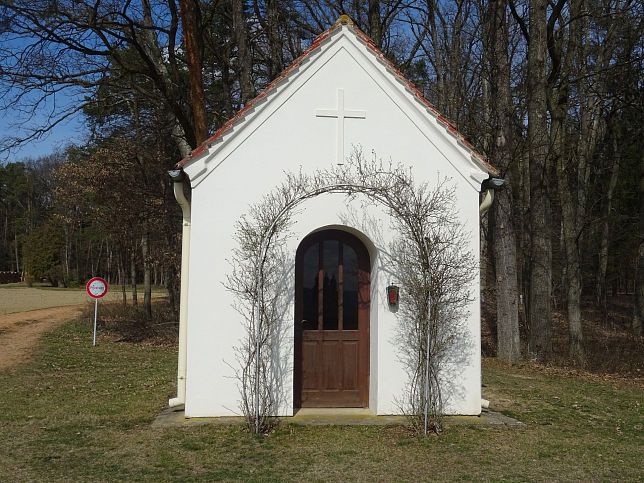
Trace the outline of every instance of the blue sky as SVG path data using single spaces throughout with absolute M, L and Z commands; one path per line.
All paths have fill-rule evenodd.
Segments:
M 13 83 L 9 77 L 3 77 L 0 94 L 0 141 L 6 138 L 26 138 L 32 129 L 44 128 L 50 123 L 50 119 L 57 120 L 61 113 L 72 112 L 84 99 L 85 91 L 71 87 L 62 88 L 47 86 L 44 91 L 33 87 L 37 82 L 27 83 L 25 88 L 21 88 L 18 82 Z M 76 113 L 44 134 L 40 138 L 23 143 L 20 147 L 12 149 L 9 153 L 0 152 L 0 164 L 21 161 L 27 158 L 36 158 L 47 155 L 64 148 L 70 144 L 82 142 L 86 135 L 82 113 Z M 11 56 L 6 57 L 12 51 L 19 52 L 37 44 L 38 39 L 16 34 L 6 34 L 1 39 L 5 64 L 3 68 L 11 69 L 14 65 Z M 16 106 L 12 102 L 19 97 L 20 101 Z M 35 115 L 29 116 L 33 109 Z
M 77 115 L 58 125 L 47 134 L 42 136 L 40 140 L 33 140 L 12 151 L 8 156 L 5 154 L 0 155 L 0 163 L 21 161 L 27 158 L 35 158 L 49 154 L 59 149 L 63 149 L 70 144 L 82 142 L 86 134 L 86 130 L 82 121 L 82 115 Z M 0 119 L 0 137 L 4 137 L 8 135 L 20 135 L 26 133 L 16 132 L 16 127 L 13 125 L 18 117 L 17 113 L 9 111 L 3 111 L 3 115 Z

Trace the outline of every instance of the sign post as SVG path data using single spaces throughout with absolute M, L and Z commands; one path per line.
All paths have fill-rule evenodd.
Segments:
M 93 346 L 97 345 L 96 344 L 97 322 L 97 315 L 98 299 L 103 297 L 107 292 L 107 282 L 103 279 L 99 277 L 94 277 L 88 281 L 86 286 L 86 290 L 89 296 L 95 299 L 94 329 L 93 340 Z

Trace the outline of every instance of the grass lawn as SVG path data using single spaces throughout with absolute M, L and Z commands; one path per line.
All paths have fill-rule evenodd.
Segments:
M 180 428 L 151 428 L 151 422 L 174 393 L 176 354 L 173 349 L 143 344 L 121 343 L 105 338 L 98 346 L 92 348 L 90 326 L 71 322 L 45 337 L 40 351 L 31 362 L 0 373 L 0 437 L 3 442 L 0 452 L 0 481 L 242 480 L 259 481 L 416 481 L 420 480 L 513 481 L 555 480 L 598 481 L 640 481 L 644 478 L 642 405 L 644 401 L 642 387 L 628 381 L 579 377 L 528 367 L 507 368 L 491 360 L 484 361 L 484 391 L 496 408 L 526 423 L 525 427 L 482 427 L 478 425 L 449 425 L 443 435 L 418 439 L 402 426 L 368 427 L 306 427 L 284 424 L 270 436 L 253 437 L 240 426 L 204 426 Z

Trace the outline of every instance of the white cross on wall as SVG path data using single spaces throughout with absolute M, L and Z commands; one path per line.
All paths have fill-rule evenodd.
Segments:
M 340 164 L 344 163 L 344 118 L 357 118 L 362 119 L 366 118 L 366 111 L 362 110 L 349 110 L 344 108 L 344 89 L 338 89 L 337 92 L 338 96 L 337 109 L 333 110 L 325 109 L 320 109 L 316 110 L 316 117 L 329 117 L 338 118 L 337 129 L 337 136 L 336 140 L 337 144 L 337 157 L 336 162 Z

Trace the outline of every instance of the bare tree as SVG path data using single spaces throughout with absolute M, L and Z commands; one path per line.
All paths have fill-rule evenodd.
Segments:
M 179 0 L 186 56 L 186 60 L 190 76 L 190 103 L 193 119 L 195 143 L 198 145 L 207 138 L 208 132 L 205 97 L 203 88 L 202 65 L 203 49 L 201 31 L 201 18 L 199 5 L 197 0 Z
M 0 55 L 0 110 L 11 110 L 22 114 L 16 119 L 17 131 L 2 140 L 2 148 L 6 151 L 44 135 L 53 127 L 78 114 L 91 104 L 93 95 L 100 86 L 121 87 L 122 76 L 139 75 L 148 80 L 132 86 L 134 92 L 153 101 L 162 100 L 172 121 L 177 146 L 184 155 L 196 144 L 193 125 L 180 72 L 184 67 L 177 57 L 178 14 L 174 0 L 168 3 L 168 9 L 163 16 L 153 15 L 150 0 L 144 0 L 137 5 L 115 1 L 97 2 L 64 0 L 55 2 L 18 0 L 11 2 L 3 2 L 0 12 L 2 23 Z
M 618 146 L 617 139 L 614 134 L 610 144 L 613 154 L 612 164 L 610 172 L 609 180 L 602 206 L 601 231 L 599 245 L 598 270 L 596 282 L 596 301 L 599 305 L 603 313 L 604 318 L 608 319 L 608 310 L 607 291 L 606 276 L 608 265 L 611 215 L 613 206 L 613 198 L 619 175 L 621 152 Z M 614 131 L 609 128 L 609 132 Z
M 511 126 L 513 110 L 510 88 L 510 66 L 508 56 L 508 32 L 506 18 L 507 2 L 503 0 L 494 0 L 489 2 L 488 20 L 489 46 L 490 95 L 494 100 L 489 108 L 492 128 L 492 139 L 490 147 L 490 155 L 505 180 L 504 186 L 496 192 L 493 213 L 494 218 L 492 243 L 494 251 L 496 282 L 497 320 L 497 354 L 500 359 L 510 363 L 516 362 L 520 356 L 519 319 L 518 302 L 516 240 L 513 211 L 512 178 L 510 168 L 512 161 L 513 133 Z
M 236 66 L 238 74 L 240 89 L 240 99 L 242 104 L 254 97 L 254 83 L 252 77 L 253 60 L 251 50 L 248 28 L 243 0 L 231 0 L 232 30 L 233 36 L 236 47 Z
M 632 326 L 633 332 L 637 335 L 642 335 L 642 323 L 644 319 L 644 152 L 640 152 L 640 165 L 638 189 L 639 207 L 639 218 L 638 222 L 639 234 L 639 239 L 637 255 L 634 312 L 632 322 Z
M 584 39 L 580 38 L 585 34 L 580 18 L 581 1 L 575 0 L 571 4 L 569 13 L 569 29 L 566 36 L 567 48 L 562 45 L 564 33 L 555 27 L 564 20 L 564 2 L 559 2 L 548 20 L 547 40 L 552 66 L 548 81 L 548 107 L 552 117 L 551 138 L 557 185 L 560 201 L 562 217 L 561 229 L 565 254 L 565 277 L 567 310 L 570 339 L 569 344 L 570 356 L 581 363 L 584 359 L 580 306 L 581 290 L 581 262 L 578 242 L 581 234 L 586 206 L 588 160 L 587 151 L 594 140 L 590 139 L 578 143 L 579 155 L 573 160 L 568 147 L 572 141 L 567 134 L 571 90 L 570 79 L 574 64 L 580 61 L 586 51 Z M 588 131 L 588 120 L 581 119 L 582 130 Z M 584 119 L 591 115 L 582 106 Z M 574 177 L 574 183 L 569 179 Z
M 541 361 L 549 357 L 552 349 L 551 341 L 552 252 L 551 229 L 550 178 L 549 145 L 546 86 L 547 22 L 547 0 L 529 0 L 528 64 L 527 68 L 528 84 L 528 99 L 527 104 L 530 189 L 530 226 L 531 234 L 529 296 L 529 349 L 532 355 Z

